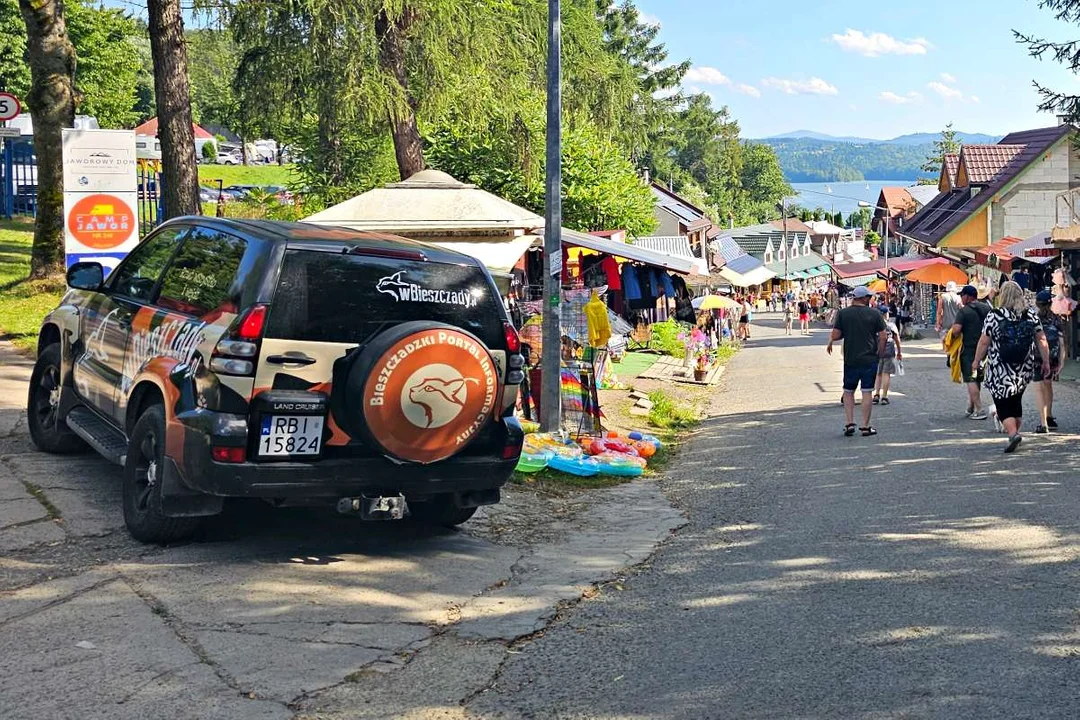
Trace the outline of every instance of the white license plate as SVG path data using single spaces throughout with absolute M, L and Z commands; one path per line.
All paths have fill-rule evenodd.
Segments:
M 259 447 L 259 455 L 266 457 L 275 456 L 316 455 L 320 452 L 323 432 L 324 418 L 319 416 L 289 416 L 275 415 L 263 417 Z

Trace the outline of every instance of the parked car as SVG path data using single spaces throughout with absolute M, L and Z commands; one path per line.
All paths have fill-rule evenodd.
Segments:
M 323 502 L 365 519 L 399 519 L 406 515 L 437 524 L 454 525 L 467 521 L 479 506 L 496 503 L 517 462 L 524 434 L 512 413 L 524 363 L 519 342 L 488 270 L 469 256 L 398 237 L 294 223 L 185 217 L 164 223 L 133 249 L 108 277 L 98 262 L 76 262 L 67 272 L 69 291 L 41 325 L 28 399 L 28 424 L 34 444 L 48 453 L 71 453 L 90 447 L 122 468 L 122 512 L 131 535 L 144 542 L 168 542 L 190 535 L 201 517 L 221 513 L 225 497 L 262 498 L 276 505 Z
M 242 161 L 242 157 L 237 154 L 222 152 L 218 152 L 216 156 L 216 164 L 233 165 L 239 165 Z
M 256 189 L 260 189 L 260 186 L 254 185 L 232 185 L 224 188 L 224 192 L 230 195 L 235 200 L 242 200 L 246 199 L 250 192 Z
M 219 192 L 218 188 L 207 186 L 200 186 L 199 193 L 200 201 L 203 202 L 217 203 L 220 194 L 227 202 L 233 200 L 232 195 L 223 191 Z

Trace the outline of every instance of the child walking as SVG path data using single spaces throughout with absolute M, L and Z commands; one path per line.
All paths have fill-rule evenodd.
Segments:
M 786 336 L 787 335 L 791 335 L 793 325 L 795 309 L 793 303 L 785 303 L 783 313 Z

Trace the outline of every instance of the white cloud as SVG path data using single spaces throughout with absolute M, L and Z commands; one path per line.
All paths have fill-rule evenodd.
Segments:
M 814 77 L 807 81 L 801 81 L 769 77 L 762 80 L 762 85 L 776 89 L 787 94 L 837 95 L 839 89 L 820 78 Z
M 727 85 L 731 83 L 731 80 L 717 69 L 712 67 L 704 66 L 694 66 L 689 69 L 683 79 L 690 83 L 698 83 L 708 85 Z
M 658 26 L 658 27 L 662 25 L 661 20 L 657 16 L 647 13 L 639 11 L 638 16 L 640 22 L 644 24 Z
M 880 92 L 878 96 L 883 101 L 895 104 L 905 104 L 918 103 L 923 99 L 920 93 L 913 91 L 908 92 L 904 95 L 900 95 L 891 91 Z
M 831 39 L 845 51 L 852 52 L 868 57 L 875 57 L 883 55 L 925 55 L 931 44 L 926 39 L 918 38 L 906 41 L 897 39 L 884 33 L 876 32 L 865 34 L 861 31 L 848 28 L 844 34 L 833 34 Z
M 926 86 L 943 98 L 949 100 L 954 99 L 963 100 L 963 93 L 959 90 L 936 81 L 932 81 Z
M 979 97 L 974 95 L 971 95 L 969 99 L 971 102 L 977 104 L 981 102 Z
M 954 84 L 957 82 L 955 77 L 949 73 L 943 72 L 940 76 L 943 81 Z
M 736 91 L 749 96 L 757 98 L 761 97 L 761 92 L 755 86 L 739 83 L 735 88 Z

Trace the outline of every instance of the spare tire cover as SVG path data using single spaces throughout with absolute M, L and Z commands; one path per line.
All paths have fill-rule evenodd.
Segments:
M 457 327 L 434 322 L 414 321 L 397 326 L 377 336 L 361 351 L 348 375 L 346 407 L 354 428 L 369 442 L 385 453 L 400 460 L 421 463 L 432 463 L 455 455 L 475 439 L 493 413 L 500 392 L 498 369 L 489 351 L 477 337 Z

